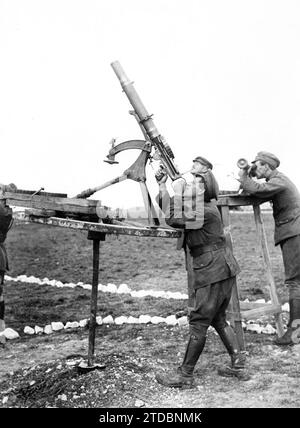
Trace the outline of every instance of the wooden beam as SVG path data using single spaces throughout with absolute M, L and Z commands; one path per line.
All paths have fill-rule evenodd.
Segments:
M 153 227 L 136 227 L 116 225 L 101 223 L 89 222 L 69 219 L 65 219 L 56 217 L 37 217 L 30 215 L 29 216 L 25 216 L 24 220 L 28 220 L 29 222 L 53 226 L 63 227 L 73 229 L 80 230 L 100 232 L 110 234 L 119 235 L 128 235 L 142 237 L 176 238 L 180 237 L 182 232 L 178 230 L 174 229 L 161 228 Z
M 101 205 L 101 201 L 97 200 L 93 200 L 70 198 L 56 197 L 44 195 L 33 195 L 21 193 L 6 192 L 4 196 L 6 199 L 8 205 L 22 207 L 28 207 L 32 208 L 37 209 L 53 210 L 59 212 L 63 212 L 81 214 L 97 215 L 96 209 L 101 207 L 101 209 L 103 208 Z
M 243 319 L 247 319 L 247 320 L 251 319 L 255 319 L 258 317 L 265 315 L 269 315 L 280 314 L 282 310 L 281 305 L 277 305 L 268 304 L 252 309 L 240 312 Z

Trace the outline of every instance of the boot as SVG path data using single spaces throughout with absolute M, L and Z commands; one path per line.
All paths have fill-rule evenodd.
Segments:
M 231 360 L 231 365 L 225 367 L 218 370 L 218 374 L 222 376 L 229 377 L 236 377 L 242 380 L 246 380 L 250 379 L 249 375 L 245 373 L 244 368 L 245 370 L 246 357 L 245 353 L 240 351 L 236 335 L 234 331 L 230 325 L 225 326 L 227 327 L 221 328 L 215 327 L 222 341 L 230 356 Z
M 189 388 L 193 387 L 193 374 L 194 368 L 202 352 L 205 345 L 206 336 L 202 336 L 199 338 L 191 334 L 187 347 L 182 365 L 178 368 L 177 372 L 169 374 L 164 374 L 160 373 L 156 374 L 156 378 L 157 382 L 165 386 L 177 388 L 181 388 L 184 387 Z
M 296 339 L 292 337 L 293 334 L 297 329 L 300 325 L 300 299 L 291 299 L 289 300 L 290 312 L 290 317 L 287 330 L 283 336 L 281 337 L 277 337 L 274 341 L 275 344 L 279 346 L 287 346 L 294 345 L 295 343 L 299 343 L 296 337 L 297 342 L 294 340 Z M 293 324 L 293 321 L 297 321 L 295 320 L 299 320 L 299 322 Z

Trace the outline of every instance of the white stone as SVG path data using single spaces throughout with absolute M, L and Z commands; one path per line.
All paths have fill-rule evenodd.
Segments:
M 247 297 L 244 301 L 244 302 L 249 303 L 249 299 Z
M 68 321 L 64 327 L 64 329 L 74 328 L 78 328 L 79 327 L 79 323 L 77 321 L 71 322 Z
M 100 291 L 105 292 L 106 290 L 106 286 L 102 284 L 98 284 L 98 291 Z
M 123 323 L 127 323 L 127 319 L 129 319 L 125 316 L 118 316 L 120 317 L 116 317 L 115 320 L 115 324 L 120 325 L 125 324 Z
M 34 329 L 36 334 L 43 333 L 44 330 L 42 330 L 44 329 L 36 325 Z
M 158 316 L 155 316 L 151 317 L 151 323 L 153 324 L 157 324 L 165 322 L 165 318 Z
M 6 328 L 2 333 L 5 337 L 6 339 L 10 340 L 15 339 L 19 337 L 20 337 L 18 333 L 14 330 L 11 328 Z
M 60 399 L 62 401 L 67 401 L 67 397 L 66 394 L 60 394 L 62 395 L 58 395 L 58 399 Z
M 81 287 L 85 289 L 90 290 L 92 289 L 92 285 L 88 284 L 83 284 Z
M 142 324 L 146 324 L 151 322 L 151 316 L 147 315 L 140 315 L 139 318 L 139 323 Z
M 267 334 L 274 334 L 276 333 L 276 329 L 270 324 L 267 324 L 266 326 L 262 328 L 261 332 Z
M 103 324 L 113 324 L 114 322 L 113 317 L 110 315 L 109 315 L 104 318 L 103 319 Z
M 102 325 L 103 321 L 102 316 L 97 316 L 96 319 L 96 324 L 98 325 Z
M 19 275 L 17 278 L 17 280 L 23 282 L 21 281 L 26 281 L 27 280 L 27 276 L 25 275 Z
M 136 297 L 141 298 L 139 297 L 144 297 L 144 290 L 138 290 L 134 291 L 130 293 L 132 296 L 132 297 Z
M 49 281 L 50 280 L 46 277 L 42 279 L 42 283 L 48 283 Z
M 61 322 L 51 322 L 51 326 L 53 331 L 58 331 L 64 329 L 64 324 Z
M 265 299 L 261 298 L 263 299 L 258 299 L 254 302 L 257 303 L 266 303 Z
M 51 334 L 53 331 L 51 325 L 46 325 L 44 328 L 44 333 L 47 334 Z
M 82 286 L 84 283 L 80 281 L 80 282 L 77 283 L 78 286 Z
M 177 321 L 179 325 L 187 325 L 188 323 L 188 321 L 187 316 L 184 316 L 179 318 L 178 317 Z
M 176 325 L 178 322 L 175 315 L 171 315 L 167 317 L 166 318 L 165 320 L 166 324 L 171 325 Z
M 122 293 L 126 294 L 130 293 L 131 290 L 130 289 L 127 284 L 121 283 L 123 284 L 120 284 L 117 290 L 117 293 L 122 294 Z
M 262 331 L 262 327 L 258 324 L 248 324 L 246 328 L 247 331 L 251 331 L 257 333 L 261 333 Z
M 130 294 L 132 297 L 139 297 L 139 295 L 137 291 L 131 291 Z
M 137 324 L 139 323 L 139 319 L 135 317 L 131 316 L 130 315 L 127 319 L 127 323 L 130 324 Z
M 32 328 L 28 326 L 25 326 L 23 331 L 24 331 L 25 334 L 27 334 L 31 335 L 35 334 L 35 330 Z
M 106 289 L 107 292 L 116 293 L 117 291 L 117 287 L 116 285 L 112 283 L 108 283 Z
M 76 284 L 72 283 L 66 283 L 65 282 L 64 287 L 73 288 L 77 287 L 76 286 Z
M 282 311 L 287 312 L 291 311 L 290 310 L 289 304 L 287 301 L 286 303 L 282 305 Z
M 87 319 L 84 319 L 79 321 L 79 326 L 83 328 L 84 327 L 87 325 L 88 321 Z
M 139 399 L 136 399 L 135 404 L 134 402 L 134 406 L 139 408 L 145 406 L 145 402 Z
M 56 287 L 60 288 L 64 287 L 64 284 L 60 281 L 56 281 L 55 286 L 56 284 Z
M 149 293 L 151 296 L 156 298 L 161 297 L 161 292 L 159 291 L 154 290 L 150 290 Z
M 183 294 L 179 292 L 174 292 L 173 294 L 173 298 L 176 299 L 180 300 L 182 299 L 186 299 L 189 297 L 185 294 Z

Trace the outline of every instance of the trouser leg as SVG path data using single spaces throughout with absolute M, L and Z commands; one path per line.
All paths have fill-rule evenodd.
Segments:
M 300 325 L 300 235 L 297 235 L 280 242 L 285 272 L 285 284 L 288 288 L 289 296 L 290 313 L 287 331 L 285 333 L 282 337 L 276 338 L 274 343 L 280 346 L 292 345 L 296 343 L 299 343 L 296 330 Z
M 160 373 L 156 374 L 156 380 L 161 384 L 165 386 L 181 388 L 182 387 L 193 387 L 193 374 L 195 366 L 205 346 L 206 336 L 197 337 L 193 335 L 190 335 L 182 365 L 178 368 L 177 372 L 165 373 L 166 374 Z
M 192 376 L 194 371 L 195 366 L 204 348 L 206 340 L 206 335 L 201 335 L 198 337 L 192 334 L 191 334 L 187 345 L 185 354 L 182 365 L 180 367 L 182 374 L 186 375 L 187 376 Z
M 186 348 L 182 364 L 175 373 L 158 373 L 156 376 L 156 380 L 161 384 L 171 387 L 191 387 L 193 384 L 193 373 L 197 362 L 205 346 L 207 330 L 215 313 L 214 302 L 210 299 L 211 293 L 211 286 L 209 285 L 198 290 L 196 290 L 194 306 L 190 312 L 189 321 L 190 336 Z
M 5 338 L 3 334 L 1 334 L 2 333 L 4 332 L 5 328 L 5 322 L 4 317 L 5 311 L 4 292 L 3 288 L 4 282 L 4 274 L 0 273 L 0 338 L 0 343 L 4 344 L 5 342 Z
M 300 299 L 291 298 L 289 301 L 290 311 L 290 316 L 287 330 L 282 337 L 277 337 L 274 342 L 277 346 L 286 346 L 293 345 L 299 343 L 300 339 Z M 299 329 L 299 334 L 298 332 Z

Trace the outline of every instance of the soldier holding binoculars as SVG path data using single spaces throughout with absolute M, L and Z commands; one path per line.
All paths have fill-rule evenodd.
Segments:
M 294 183 L 285 175 L 276 169 L 280 164 L 279 160 L 274 154 L 264 151 L 260 151 L 257 155 L 253 162 L 251 167 L 240 164 L 239 179 L 241 188 L 249 194 L 259 198 L 261 202 L 272 201 L 273 214 L 275 225 L 275 235 L 274 233 L 275 246 L 280 245 L 283 259 L 285 274 L 285 283 L 288 288 L 289 294 L 290 317 L 287 330 L 283 336 L 275 339 L 275 344 L 283 346 L 288 345 L 293 345 L 293 332 L 297 330 L 298 321 L 300 325 L 300 194 Z M 251 178 L 254 176 L 259 179 L 265 179 L 265 182 L 257 182 Z

